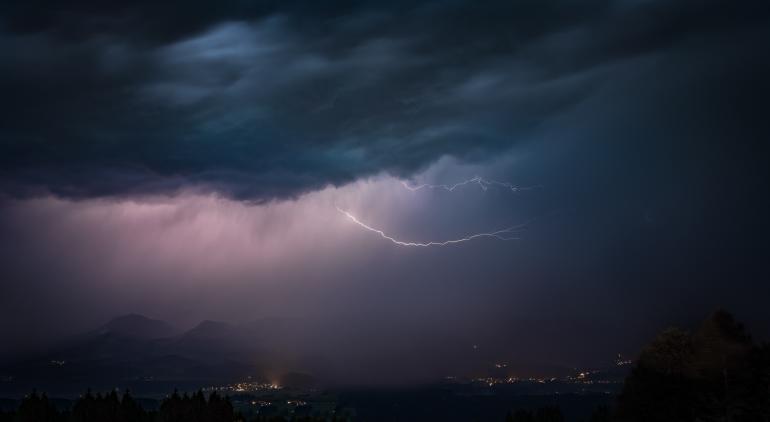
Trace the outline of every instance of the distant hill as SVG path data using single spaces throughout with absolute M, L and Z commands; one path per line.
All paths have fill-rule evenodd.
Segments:
M 95 331 L 96 334 L 109 334 L 140 339 L 153 339 L 169 337 L 175 334 L 174 328 L 169 324 L 163 321 L 149 318 L 138 314 L 130 314 L 114 318 L 106 324 Z
M 181 338 L 190 340 L 197 339 L 203 340 L 220 339 L 233 333 L 235 327 L 229 323 L 217 321 L 205 320 L 190 330 L 182 334 Z
M 136 314 L 129 314 L 114 318 L 98 328 L 66 340 L 38 357 L 22 361 L 0 368 L 0 374 L 13 381 L 0 383 L 0 393 L 27 393 L 34 388 L 63 392 L 76 392 L 92 387 L 129 387 L 133 390 L 151 388 L 164 391 L 175 386 L 190 385 L 207 386 L 239 381 L 251 377 L 260 377 L 263 367 L 274 367 L 275 356 L 285 357 L 274 352 L 269 338 L 274 332 L 266 327 L 246 326 L 206 320 L 189 330 L 181 333 L 163 321 Z

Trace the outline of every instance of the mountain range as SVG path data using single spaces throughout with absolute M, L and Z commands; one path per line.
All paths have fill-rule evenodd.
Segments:
M 274 319 L 239 325 L 215 321 L 203 321 L 188 331 L 180 332 L 168 323 L 136 314 L 118 316 L 96 329 L 67 339 L 43 354 L 0 368 L 0 394 L 25 393 L 35 388 L 62 393 L 81 392 L 87 389 L 129 388 L 146 392 L 166 392 L 174 388 L 196 388 L 206 385 L 218 385 L 252 379 L 261 380 L 287 378 L 280 368 L 303 368 L 303 356 L 289 352 L 292 346 L 282 340 L 287 335 L 275 335 L 278 330 L 292 331 L 299 328 L 293 320 Z
M 290 386 L 327 385 L 354 385 L 364 380 L 374 385 L 396 384 L 405 382 L 431 382 L 448 377 L 515 376 L 522 377 L 539 376 L 560 377 L 573 373 L 574 368 L 545 361 L 538 361 L 519 355 L 514 358 L 504 350 L 494 349 L 495 339 L 489 339 L 477 348 L 476 343 L 455 335 L 451 323 L 439 329 L 418 324 L 398 325 L 383 322 L 366 325 L 302 318 L 265 318 L 237 324 L 206 320 L 187 330 L 179 330 L 166 322 L 136 314 L 118 316 L 96 328 L 69 338 L 39 354 L 0 367 L 0 396 L 27 394 L 35 388 L 60 395 L 79 393 L 90 388 L 101 391 L 117 388 L 127 388 L 143 394 L 165 394 L 176 389 L 195 390 L 204 386 L 217 386 L 250 380 Z M 427 349 L 414 342 L 416 338 L 430 338 L 434 347 Z M 509 362 L 504 369 L 494 369 L 498 362 Z

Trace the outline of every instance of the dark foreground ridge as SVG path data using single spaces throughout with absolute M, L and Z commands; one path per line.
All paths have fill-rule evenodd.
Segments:
M 77 422 L 104 421 L 127 422 L 301 422 L 330 422 L 360 420 L 355 416 L 344 411 L 328 416 L 293 415 L 260 415 L 248 417 L 235 410 L 229 398 L 220 396 L 215 392 L 207 397 L 200 391 L 192 395 L 174 393 L 163 400 L 158 410 L 147 411 L 127 392 L 120 396 L 114 391 L 105 395 L 88 393 L 79 398 L 69 410 L 60 411 L 46 395 L 33 393 L 25 397 L 16 412 L 0 413 L 0 421 L 7 422 L 21 421 L 26 422 Z M 532 410 L 520 409 L 505 415 L 505 422 L 564 422 L 565 419 L 559 406 L 548 405 Z M 609 409 L 603 406 L 596 409 L 590 421 L 595 422 L 609 421 Z M 403 415 L 397 420 L 429 420 L 444 419 L 415 413 Z

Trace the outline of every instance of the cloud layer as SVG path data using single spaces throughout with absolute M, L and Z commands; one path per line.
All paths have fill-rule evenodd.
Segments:
M 716 37 L 761 24 L 768 14 L 761 2 L 563 1 L 487 2 L 483 5 L 461 2 L 345 2 L 322 7 L 304 2 L 236 2 L 216 7 L 196 2 L 141 2 L 118 6 L 87 2 L 9 2 L 0 13 L 0 84 L 4 99 L 0 113 L 0 162 L 3 191 L 13 194 L 49 192 L 76 197 L 176 191 L 192 184 L 255 201 L 289 196 L 385 171 L 397 175 L 411 175 L 446 155 L 476 162 L 512 148 L 601 90 L 606 81 L 640 65 L 639 59 L 660 57 L 694 39 Z

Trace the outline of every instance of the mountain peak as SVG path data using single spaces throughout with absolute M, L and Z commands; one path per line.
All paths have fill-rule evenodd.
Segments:
M 231 324 L 225 322 L 208 320 L 204 320 L 185 334 L 186 337 L 206 337 L 204 338 L 219 337 L 229 333 L 233 327 Z
M 167 337 L 173 334 L 173 328 L 167 323 L 163 321 L 149 318 L 139 314 L 132 313 L 120 316 L 114 318 L 97 331 L 101 333 L 106 333 L 115 334 L 127 337 L 131 337 L 148 339 L 155 338 Z

